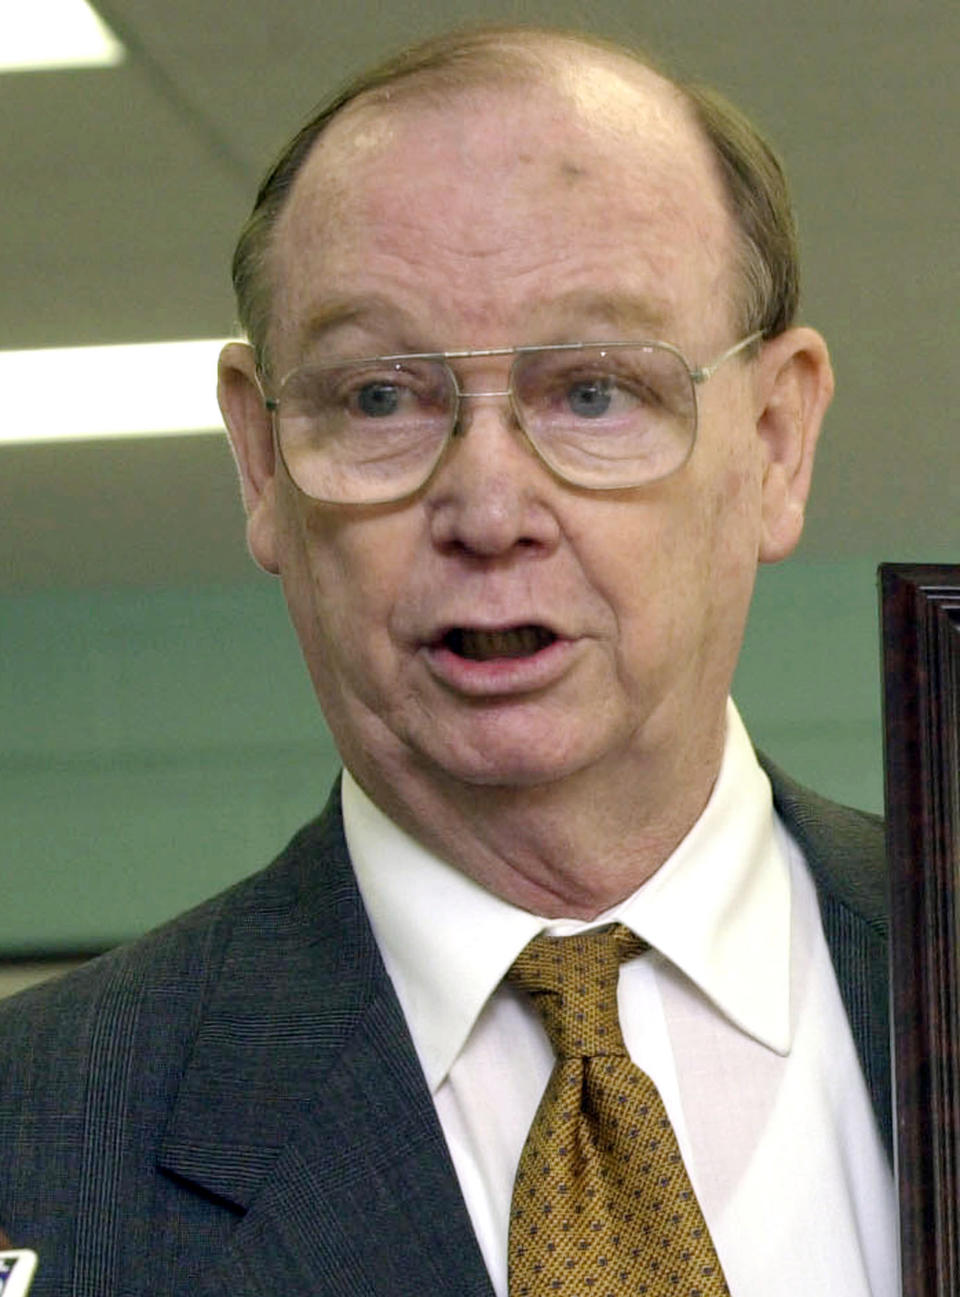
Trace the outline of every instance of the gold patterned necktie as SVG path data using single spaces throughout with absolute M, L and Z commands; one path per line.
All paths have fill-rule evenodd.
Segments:
M 508 973 L 508 979 L 530 995 L 554 1047 L 557 1061 L 523 1149 L 514 1187 L 509 1236 L 509 1297 L 543 1297 L 557 1293 L 580 1297 L 729 1297 L 729 1291 L 660 1096 L 651 1080 L 629 1060 L 619 1025 L 617 990 L 620 963 L 644 951 L 644 943 L 621 924 L 558 940 L 541 934 L 526 947 Z

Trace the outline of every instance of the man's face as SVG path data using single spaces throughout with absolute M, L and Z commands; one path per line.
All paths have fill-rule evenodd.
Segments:
M 463 431 L 423 491 L 397 505 L 336 507 L 307 500 L 292 485 L 281 466 L 258 490 L 249 532 L 254 553 L 267 568 L 278 570 L 321 704 L 346 762 L 371 792 L 417 778 L 449 788 L 541 785 L 591 772 L 620 781 L 666 759 L 679 771 L 694 753 L 720 751 L 723 710 L 764 536 L 765 445 L 757 430 L 755 364 L 734 359 L 701 390 L 699 440 L 686 466 L 654 486 L 597 493 L 564 484 L 532 454 L 502 398 L 466 401 Z M 384 110 L 351 108 L 328 130 L 304 168 L 277 230 L 271 362 L 276 379 L 302 364 L 332 358 L 617 339 L 662 339 L 675 344 L 697 366 L 734 343 L 733 229 L 705 146 L 661 84 L 631 85 L 600 73 L 557 87 L 469 92 L 443 103 L 409 102 Z M 505 389 L 509 357 L 454 362 L 464 392 Z

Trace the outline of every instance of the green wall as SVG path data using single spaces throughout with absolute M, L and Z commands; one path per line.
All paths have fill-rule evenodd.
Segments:
M 261 866 L 321 804 L 337 766 L 336 754 L 317 711 L 277 585 L 266 579 L 229 588 L 159 591 L 71 591 L 0 599 L 0 797 L 2 905 L 0 909 L 0 956 L 99 947 L 130 937 Z M 757 743 L 790 772 L 829 795 L 874 810 L 882 801 L 875 569 L 871 561 L 792 563 L 763 571 L 734 692 Z

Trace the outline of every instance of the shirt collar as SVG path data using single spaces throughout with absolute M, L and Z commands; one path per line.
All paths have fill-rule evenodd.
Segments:
M 589 924 L 574 920 L 551 921 L 509 904 L 430 852 L 390 821 L 345 771 L 341 790 L 345 833 L 358 884 L 388 972 L 396 990 L 430 1088 L 435 1092 L 463 1047 L 484 1006 L 521 950 L 541 930 L 567 934 L 614 920 L 623 922 L 693 981 L 721 1013 L 754 1038 L 779 1053 L 788 1053 L 791 1044 L 789 1003 L 790 891 L 788 864 L 775 835 L 771 791 L 736 709 L 729 703 L 725 748 L 720 773 L 703 813 L 669 859 L 635 894 Z

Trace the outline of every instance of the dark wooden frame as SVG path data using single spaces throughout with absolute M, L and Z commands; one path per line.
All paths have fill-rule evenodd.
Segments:
M 896 1153 L 903 1297 L 957 1297 L 960 1292 L 960 566 L 884 564 L 879 570 L 882 632 L 887 840 L 891 874 L 891 969 Z

